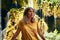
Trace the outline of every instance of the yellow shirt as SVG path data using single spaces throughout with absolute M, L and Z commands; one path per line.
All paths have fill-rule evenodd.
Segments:
M 20 27 L 20 28 L 22 32 L 22 40 L 39 40 L 39 38 L 37 36 L 37 22 L 38 24 L 37 20 L 33 23 L 27 23 L 23 20 L 24 21 L 20 21 L 18 27 Z

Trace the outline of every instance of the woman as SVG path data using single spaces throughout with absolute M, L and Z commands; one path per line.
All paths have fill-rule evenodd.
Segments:
M 34 9 L 30 7 L 26 8 L 24 12 L 24 16 L 22 20 L 17 24 L 18 28 L 16 32 L 12 38 L 12 40 L 16 40 L 15 39 L 18 35 L 20 32 L 21 30 L 22 32 L 22 40 L 40 40 L 40 36 L 43 40 L 45 40 L 45 39 L 40 30 L 40 27 L 38 23 L 38 20 L 35 20 L 35 16 L 34 18 L 35 14 Z

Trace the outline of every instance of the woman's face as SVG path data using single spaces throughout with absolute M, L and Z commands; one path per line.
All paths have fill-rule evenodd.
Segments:
M 28 12 L 27 16 L 29 17 L 27 18 L 31 18 L 34 17 L 35 13 L 33 9 L 30 9 Z

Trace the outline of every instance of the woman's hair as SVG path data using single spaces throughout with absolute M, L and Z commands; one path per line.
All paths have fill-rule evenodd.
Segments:
M 24 16 L 26 16 L 27 15 L 29 10 L 32 9 L 34 13 L 34 9 L 30 7 L 29 7 L 27 8 L 26 8 L 24 12 Z

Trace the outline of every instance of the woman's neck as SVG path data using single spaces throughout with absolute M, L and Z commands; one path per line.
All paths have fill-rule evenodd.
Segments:
M 27 23 L 31 23 L 31 18 L 29 18 L 25 16 L 24 19 L 25 22 Z

